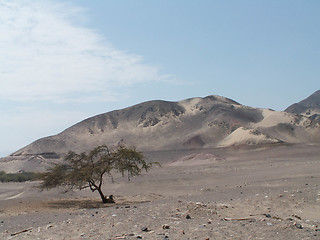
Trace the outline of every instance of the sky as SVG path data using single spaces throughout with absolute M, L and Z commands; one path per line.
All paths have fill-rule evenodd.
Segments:
M 282 111 L 290 105 L 304 99 L 320 88 L 320 0 L 241 0 L 174 0 L 0 0 L 0 157 L 8 155 L 40 138 L 56 134 L 82 120 L 92 116 L 151 100 L 179 101 L 187 98 L 214 95 L 227 97 L 247 106 L 272 109 Z

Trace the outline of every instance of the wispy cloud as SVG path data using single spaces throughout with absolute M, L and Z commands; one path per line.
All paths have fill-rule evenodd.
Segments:
M 83 12 L 75 6 L 51 1 L 26 0 L 16 1 L 0 0 L 0 95 L 0 99 L 19 101 L 25 101 L 44 100 L 56 102 L 77 101 L 108 101 L 116 98 L 119 93 L 114 90 L 121 86 L 128 86 L 139 83 L 158 81 L 174 81 L 173 76 L 161 74 L 160 68 L 143 63 L 143 57 L 124 52 L 115 48 L 94 30 L 75 24 L 76 20 L 81 19 Z
M 21 147 L 38 138 L 57 133 L 70 126 L 78 121 L 97 113 L 99 108 L 95 110 L 91 106 L 126 98 L 127 90 L 141 83 L 168 82 L 175 82 L 174 76 L 162 74 L 161 68 L 145 63 L 142 56 L 127 53 L 116 48 L 101 34 L 97 31 L 83 26 L 87 17 L 86 10 L 59 0 L 0 0 L 0 133 L 0 157 Z M 123 87 L 129 87 L 123 91 Z

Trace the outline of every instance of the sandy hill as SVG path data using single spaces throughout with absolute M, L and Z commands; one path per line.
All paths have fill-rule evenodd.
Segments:
M 135 145 L 139 150 L 146 151 L 173 150 L 225 147 L 243 145 L 254 145 L 292 143 L 320 143 L 320 132 L 319 121 L 309 116 L 286 112 L 279 112 L 267 109 L 261 109 L 244 106 L 230 99 L 218 96 L 209 96 L 204 98 L 192 98 L 177 102 L 159 101 L 149 101 L 127 108 L 106 113 L 89 118 L 72 126 L 64 131 L 56 135 L 40 139 L 17 151 L 7 158 L 2 159 L 2 167 L 11 171 L 19 170 L 19 163 L 23 162 L 23 165 L 31 169 L 49 159 L 54 160 L 70 150 L 78 152 L 87 151 L 98 145 L 105 144 L 112 146 L 122 142 L 128 145 Z

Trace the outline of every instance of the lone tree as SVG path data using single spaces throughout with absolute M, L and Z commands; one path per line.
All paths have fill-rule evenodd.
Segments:
M 146 171 L 151 168 L 153 163 L 147 163 L 145 160 L 144 155 L 133 147 L 128 148 L 124 146 L 119 146 L 111 152 L 105 144 L 94 149 L 87 154 L 87 153 L 76 154 L 75 152 L 69 152 L 66 156 L 62 164 L 56 164 L 46 172 L 42 173 L 39 178 L 41 182 L 38 187 L 41 189 L 51 189 L 59 186 L 68 187 L 71 189 L 77 188 L 82 189 L 89 188 L 93 192 L 98 191 L 99 194 L 103 203 L 114 203 L 112 195 L 108 198 L 103 194 L 102 189 L 103 179 L 105 175 L 109 175 L 113 182 L 113 173 L 118 172 L 124 176 L 127 174 L 129 181 L 131 177 L 139 175 L 143 169 Z

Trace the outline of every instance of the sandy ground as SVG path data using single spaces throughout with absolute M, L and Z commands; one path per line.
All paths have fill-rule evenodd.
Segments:
M 120 177 L 113 185 L 106 180 L 104 188 L 105 194 L 114 194 L 117 203 L 113 205 L 104 205 L 100 203 L 98 194 L 87 191 L 77 191 L 65 193 L 60 189 L 44 192 L 40 192 L 33 187 L 36 183 L 22 183 L 0 184 L 0 239 L 203 239 L 320 239 L 320 146 L 285 146 L 271 149 L 245 150 L 240 148 L 231 150 L 217 149 L 184 152 L 156 153 L 148 154 L 163 163 L 161 168 L 154 168 L 149 172 L 128 182 Z

